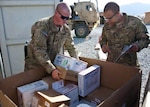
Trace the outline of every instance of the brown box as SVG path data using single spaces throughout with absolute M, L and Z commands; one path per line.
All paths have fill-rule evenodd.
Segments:
M 46 82 L 49 86 L 49 89 L 52 89 L 52 83 L 57 81 L 58 80 L 54 80 L 51 76 L 46 76 L 48 77 L 44 77 L 42 80 Z
M 80 59 L 88 63 L 88 67 L 89 66 L 96 64 L 101 66 L 100 84 L 101 84 L 99 91 L 96 98 L 99 98 L 100 100 L 100 105 L 99 103 L 98 107 L 122 107 L 122 105 L 125 105 L 125 107 L 139 107 L 134 105 L 138 105 L 140 96 L 141 80 L 141 73 L 139 69 L 132 67 L 114 63 L 108 62 L 104 62 L 99 60 L 88 58 L 82 58 L 84 57 L 80 58 Z M 38 68 L 38 69 L 31 70 L 26 72 L 23 72 L 7 78 L 0 80 L 0 89 L 3 93 L 0 94 L 0 103 L 1 101 L 2 105 L 6 105 L 1 107 L 16 107 L 18 106 L 17 93 L 17 92 L 16 88 L 19 86 L 36 81 L 45 77 L 49 75 L 44 71 L 43 70 Z M 7 105 L 9 103 L 15 103 L 17 106 L 11 106 Z M 105 88 L 109 90 L 110 91 L 105 90 L 106 91 L 104 94 L 104 90 L 102 88 Z M 8 100 L 4 99 L 1 97 L 6 97 L 10 99 Z M 92 98 L 92 95 L 95 96 L 94 94 L 90 93 L 90 98 Z M 110 89 L 111 90 L 113 91 L 111 93 Z
M 34 96 L 32 102 L 32 107 L 40 107 L 38 106 L 43 107 L 57 107 L 63 103 L 67 105 L 69 105 L 70 101 L 70 98 L 57 92 L 52 89 L 50 89 L 48 90 L 38 91 L 34 93 Z
M 99 87 L 85 97 L 83 99 L 93 103 L 97 105 L 99 104 L 109 97 L 114 91 L 114 90 L 107 88 L 103 87 Z
M 57 69 L 61 72 L 60 78 L 65 79 L 63 80 L 68 80 L 77 82 L 78 80 L 78 72 L 73 71 L 69 70 L 66 70 L 65 68 L 58 66 L 57 65 Z
M 1 107 L 17 107 L 17 105 L 5 94 L 0 90 L 0 101 Z

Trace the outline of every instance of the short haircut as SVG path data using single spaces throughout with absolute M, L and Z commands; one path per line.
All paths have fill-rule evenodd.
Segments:
M 109 2 L 105 5 L 104 10 L 104 12 L 110 11 L 110 10 L 114 12 L 115 13 L 120 11 L 120 8 L 118 4 L 114 2 Z
M 67 9 L 69 10 L 70 8 L 65 2 L 61 2 L 57 4 L 56 10 Z

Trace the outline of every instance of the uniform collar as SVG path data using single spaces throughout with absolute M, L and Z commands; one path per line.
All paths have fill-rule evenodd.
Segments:
M 115 25 L 118 27 L 119 28 L 125 27 L 128 22 L 128 17 L 126 13 L 122 13 L 123 16 L 123 20 Z

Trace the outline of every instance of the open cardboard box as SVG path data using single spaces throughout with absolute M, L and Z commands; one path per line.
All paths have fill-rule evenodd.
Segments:
M 100 87 L 98 88 L 96 96 L 98 96 L 101 101 L 98 107 L 123 107 L 124 104 L 125 106 L 126 107 L 138 107 L 139 103 L 140 94 L 141 82 L 141 73 L 139 69 L 133 67 L 121 65 L 122 64 L 117 64 L 109 62 L 104 62 L 99 60 L 88 58 L 80 57 L 81 60 L 88 62 L 88 66 L 90 66 L 96 64 L 101 66 L 100 85 Z M 45 72 L 44 73 L 44 69 L 39 68 L 24 72 L 8 77 L 4 79 L 0 80 L 0 102 L 2 107 L 18 107 L 17 91 L 17 87 L 22 85 L 30 83 L 41 79 L 49 75 Z M 88 98 L 92 98 L 93 97 L 95 93 L 94 92 L 96 91 L 94 91 L 88 95 L 91 96 Z

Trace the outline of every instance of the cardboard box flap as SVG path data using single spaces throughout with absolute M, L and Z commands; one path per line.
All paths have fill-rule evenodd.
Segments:
M 65 68 L 58 66 L 55 67 L 62 73 L 58 76 L 60 76 L 60 78 L 67 80 L 69 80 L 77 82 L 78 80 L 78 72 L 73 71 L 69 70 L 66 70 Z
M 146 84 L 144 92 L 143 100 L 142 104 L 143 103 L 142 107 L 149 107 L 150 105 L 150 72 L 148 78 L 148 79 Z
M 84 98 L 85 100 L 95 103 L 95 104 L 99 104 L 109 97 L 109 96 L 115 91 L 104 87 L 98 87 L 98 88 L 94 90 L 94 91 L 90 93 L 85 97 Z
M 94 59 L 88 58 L 80 57 L 81 60 L 88 62 L 88 66 L 90 66 L 96 64 L 101 66 L 101 78 L 100 76 L 101 80 L 100 79 L 101 83 L 101 86 L 109 88 L 115 90 L 119 88 L 124 84 L 129 81 L 132 77 L 141 72 L 140 71 L 138 68 L 137 68 L 129 66 L 127 66 L 120 64 L 109 62 L 106 61 L 106 62 Z
M 141 74 L 136 74 L 137 75 L 132 78 L 133 79 L 128 80 L 130 81 L 128 82 L 118 89 L 109 97 L 102 103 L 99 104 L 98 107 L 123 107 L 121 106 L 125 105 L 125 107 L 133 107 L 134 104 L 139 102 L 140 101 L 136 101 L 139 99 L 140 95 L 140 88 L 141 78 Z
M 52 89 L 47 89 L 49 90 L 43 90 L 35 92 L 34 95 L 32 102 L 32 106 L 35 107 L 57 107 L 63 103 L 63 104 L 68 105 L 70 104 L 70 98 L 64 95 L 59 93 Z
M 145 97 L 145 99 L 143 103 L 142 107 L 149 107 L 150 105 L 150 91 L 148 91 Z
M 35 69 L 24 72 L 19 73 L 15 75 L 8 77 L 4 79 L 0 80 L 0 90 L 2 90 L 14 103 L 18 105 L 17 91 L 17 87 L 22 85 L 30 83 L 38 80 L 41 79 L 47 75 L 46 71 L 43 70 L 45 69 L 39 68 L 35 68 Z
M 17 106 L 14 102 L 13 103 L 11 99 L 0 90 L 0 101 L 1 107 L 17 107 Z
M 148 79 L 146 84 L 144 92 L 143 100 L 143 102 L 148 92 L 149 90 L 150 92 L 150 72 L 148 78 Z
M 56 94 L 53 95 L 53 93 L 47 95 L 41 92 L 37 92 L 37 93 L 46 99 L 53 103 L 55 103 L 65 101 L 70 101 L 70 98 L 62 94 L 58 94 L 54 95 Z

